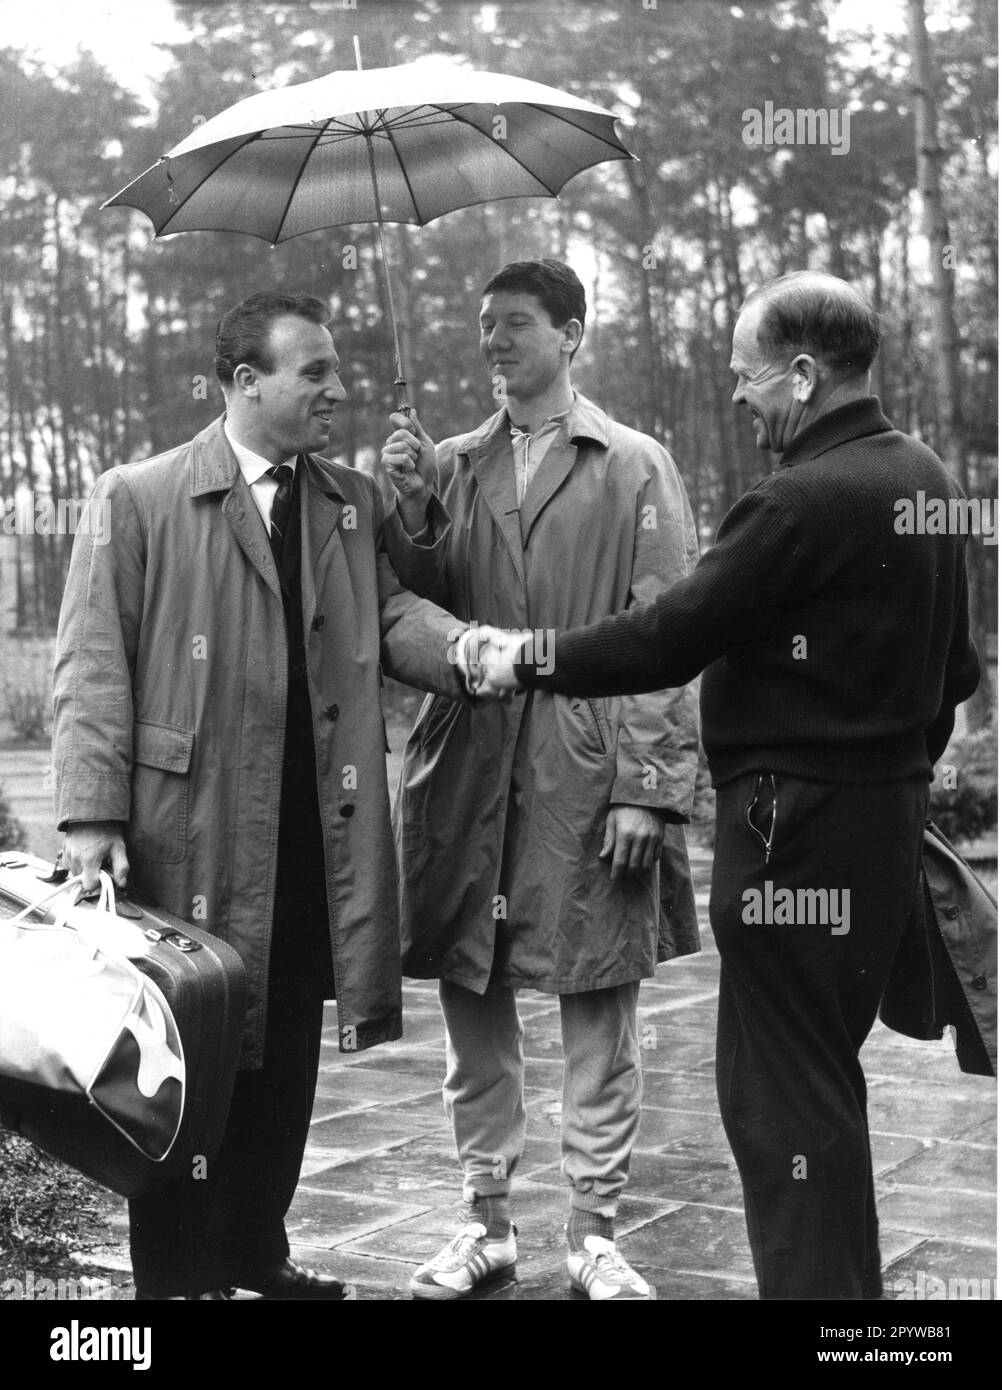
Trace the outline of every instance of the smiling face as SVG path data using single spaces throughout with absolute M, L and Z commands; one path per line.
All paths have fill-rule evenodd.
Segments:
M 334 404 L 347 398 L 338 374 L 339 360 L 328 328 L 292 313 L 274 319 L 268 338 L 268 354 L 274 370 L 270 372 L 241 365 L 235 373 L 235 384 L 249 410 L 240 412 L 253 431 L 254 441 L 245 442 L 258 453 L 276 463 L 300 453 L 326 450 Z
M 757 342 L 757 329 L 762 307 L 757 302 L 741 312 L 735 327 L 730 367 L 738 379 L 732 398 L 734 403 L 745 405 L 752 413 L 757 447 L 782 453 L 803 426 L 807 403 L 802 394 L 809 384 L 799 366 L 812 360 L 801 355 L 787 363 L 770 361 Z
M 545 306 L 531 293 L 498 291 L 484 296 L 480 314 L 480 351 L 491 377 L 503 377 L 507 396 L 519 401 L 530 401 L 542 396 L 569 373 L 570 359 L 581 337 L 582 325 L 574 318 L 562 327 L 553 326 Z

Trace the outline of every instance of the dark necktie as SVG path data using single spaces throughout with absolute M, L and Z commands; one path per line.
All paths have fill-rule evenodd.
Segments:
M 267 472 L 278 484 L 272 503 L 270 515 L 270 538 L 273 552 L 277 561 L 281 558 L 291 506 L 294 471 L 289 464 L 281 464 L 268 467 Z

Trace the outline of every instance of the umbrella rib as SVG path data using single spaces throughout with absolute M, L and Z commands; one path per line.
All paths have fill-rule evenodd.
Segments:
M 173 220 L 189 202 L 191 198 L 219 169 L 223 167 L 234 154 L 243 149 L 254 139 L 256 135 L 252 134 L 244 138 L 239 146 L 229 152 L 198 179 L 191 190 L 177 208 L 155 233 L 156 236 L 173 234 L 165 230 Z M 173 179 L 170 173 L 170 163 L 171 157 L 168 153 L 159 163 L 166 162 L 167 167 L 168 183 Z
M 509 159 L 520 167 L 545 189 L 552 196 L 557 196 L 559 189 L 552 189 L 546 181 L 542 178 L 521 159 L 506 149 L 505 153 Z M 464 124 L 473 131 L 496 144 L 494 140 L 471 121 L 459 114 L 454 108 L 451 112 L 452 118 Z
M 566 178 L 557 188 L 553 188 L 533 169 L 509 150 L 505 150 L 509 159 L 521 167 L 554 197 L 558 196 L 561 188 L 570 180 Z M 487 139 L 493 139 L 460 113 L 458 108 L 451 108 L 450 113 L 453 119 L 461 122 Z M 628 151 L 624 152 L 621 142 L 614 143 L 603 136 L 589 134 L 612 149 L 618 149 L 621 157 L 634 158 Z M 574 122 L 560 115 L 552 108 L 545 108 L 554 118 L 580 131 L 580 127 L 574 125 Z M 543 103 L 524 103 L 535 111 L 542 108 Z M 577 172 L 583 172 L 584 167 L 591 167 L 602 160 L 594 160 L 590 166 L 584 166 Z
M 610 148 L 618 151 L 620 155 L 631 159 L 635 158 L 622 144 L 613 131 L 613 139 L 591 131 L 582 131 L 582 127 L 575 124 L 573 120 L 561 114 L 559 108 L 553 107 L 545 107 L 546 111 L 553 119 L 571 127 L 581 133 L 586 134 Z M 544 103 L 526 103 L 532 106 L 535 111 L 544 109 Z
M 322 126 L 316 133 L 312 142 L 303 158 L 299 169 L 289 191 L 285 206 L 277 223 L 274 241 L 278 241 L 293 199 L 304 174 L 308 162 L 318 144 L 324 128 Z
M 404 162 L 401 158 L 397 144 L 389 127 L 384 125 L 387 139 L 392 149 L 405 184 L 408 192 L 413 209 L 418 218 L 419 225 L 423 225 L 420 211 L 413 186 Z

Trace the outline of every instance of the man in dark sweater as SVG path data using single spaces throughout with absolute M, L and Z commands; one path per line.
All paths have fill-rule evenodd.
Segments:
M 710 916 L 721 959 L 717 1076 L 722 1118 L 742 1176 L 749 1239 L 763 1299 L 873 1299 L 881 1297 L 881 1269 L 860 1047 L 869 1033 L 917 887 L 929 776 L 952 731 L 955 707 L 978 686 L 978 658 L 969 639 L 963 534 L 900 534 L 901 499 L 961 497 L 960 490 L 931 450 L 893 428 L 869 391 L 869 370 L 880 343 L 877 317 L 853 288 L 829 275 L 801 271 L 772 282 L 748 297 L 736 325 L 731 366 L 738 379 L 733 399 L 751 410 L 758 445 L 779 455 L 778 467 L 734 505 L 695 571 L 647 605 L 547 642 L 547 675 L 531 661 L 523 638 L 496 635 L 483 651 L 488 682 L 499 691 L 519 684 L 592 697 L 688 683 L 701 670 L 703 738 L 717 795 L 717 825 Z

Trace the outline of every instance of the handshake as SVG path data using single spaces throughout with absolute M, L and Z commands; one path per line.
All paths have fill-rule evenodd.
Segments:
M 519 684 L 513 669 L 516 661 L 523 659 L 523 649 L 527 641 L 531 642 L 533 633 L 529 630 L 510 632 L 488 625 L 474 625 L 464 631 L 456 645 L 456 661 L 468 692 L 471 696 L 508 702 Z

